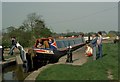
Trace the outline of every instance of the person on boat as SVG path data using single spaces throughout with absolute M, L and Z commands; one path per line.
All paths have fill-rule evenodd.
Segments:
M 48 42 L 49 44 L 50 49 L 56 50 L 57 49 L 57 45 L 53 38 L 50 37 Z
M 45 48 L 45 45 L 44 47 L 42 39 L 37 39 L 36 43 L 34 47 L 37 48 Z

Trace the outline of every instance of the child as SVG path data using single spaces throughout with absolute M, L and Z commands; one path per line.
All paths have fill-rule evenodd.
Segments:
M 86 54 L 85 56 L 89 57 L 92 56 L 93 52 L 93 49 L 89 46 L 91 45 L 87 44 L 86 47 L 85 55 Z

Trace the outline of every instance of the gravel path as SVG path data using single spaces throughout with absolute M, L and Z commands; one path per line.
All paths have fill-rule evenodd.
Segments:
M 66 64 L 77 65 L 81 65 L 85 63 L 86 61 L 87 63 L 87 58 L 84 54 L 85 50 L 85 47 L 83 47 L 73 52 L 73 63 L 66 63 L 67 55 L 64 56 L 60 58 L 58 63 L 55 64 Z

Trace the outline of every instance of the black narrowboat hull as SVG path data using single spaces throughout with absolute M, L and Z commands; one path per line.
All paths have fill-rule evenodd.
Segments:
M 31 54 L 29 54 L 25 57 L 27 57 L 28 65 L 28 69 L 39 68 L 41 66 L 45 65 L 49 63 L 54 63 L 58 62 L 59 58 L 67 54 L 68 48 L 67 49 L 68 44 L 64 45 L 64 47 L 62 48 L 59 46 L 57 49 L 53 50 L 49 49 L 45 49 L 33 48 L 32 50 L 36 52 L 34 57 L 31 57 Z M 75 39 L 71 40 L 71 44 L 69 45 L 73 48 L 70 50 L 75 51 L 77 49 L 78 49 L 85 45 L 85 43 L 81 43 L 77 42 L 75 45 L 75 40 L 73 40 Z M 62 42 L 62 41 L 63 40 L 59 40 L 59 44 L 60 42 L 61 41 L 61 45 L 66 43 L 64 43 L 66 40 Z

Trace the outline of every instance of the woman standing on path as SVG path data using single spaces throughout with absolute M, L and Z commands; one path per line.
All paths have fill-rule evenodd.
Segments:
M 97 51 L 96 47 L 97 45 L 97 41 L 98 37 L 97 39 L 97 34 L 93 34 L 92 37 L 93 39 L 90 43 L 92 44 L 93 50 L 93 60 L 96 60 L 96 55 Z

